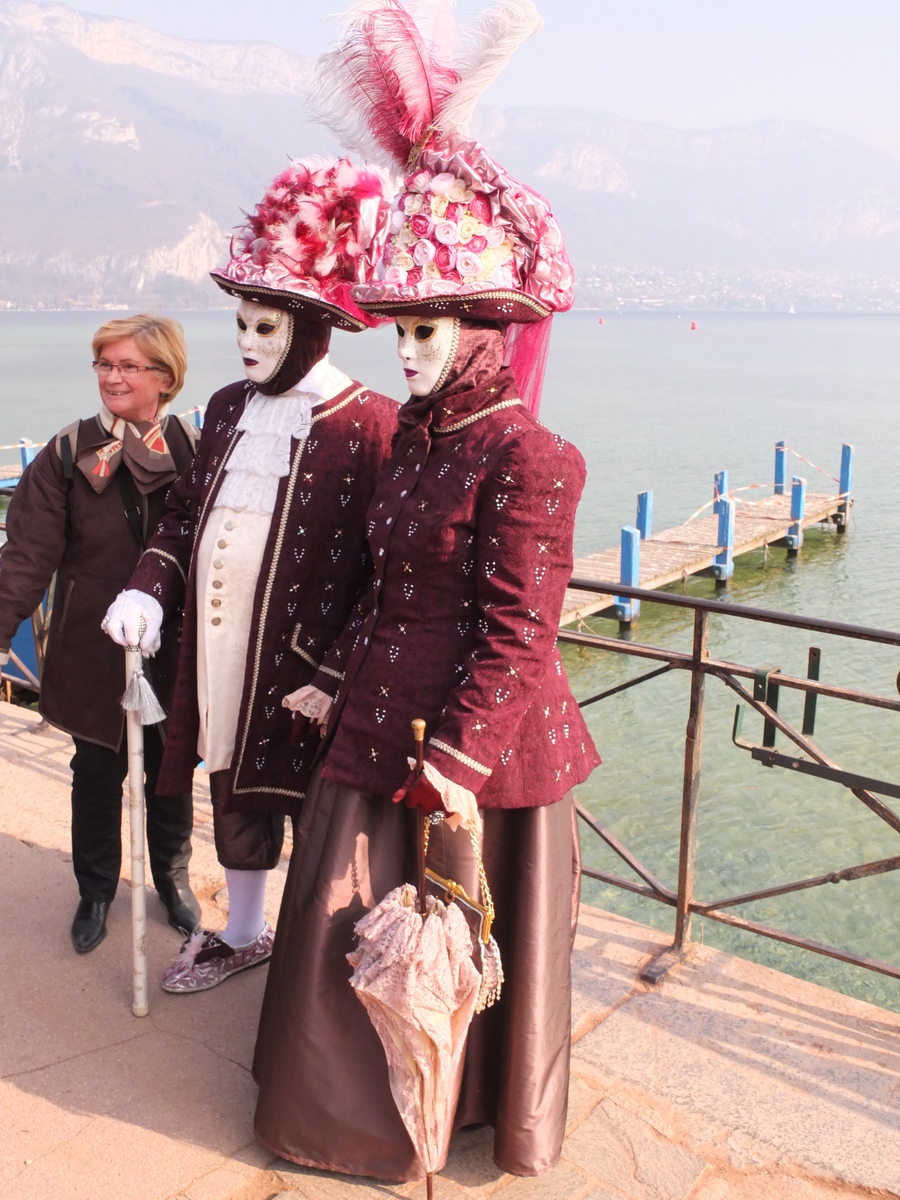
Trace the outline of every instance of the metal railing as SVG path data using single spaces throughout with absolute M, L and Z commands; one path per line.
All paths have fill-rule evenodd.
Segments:
M 641 884 L 609 872 L 583 867 L 584 876 L 652 899 L 675 909 L 674 944 L 650 962 L 641 975 L 646 982 L 656 982 L 689 951 L 693 915 L 900 979 L 900 968 L 723 911 L 747 903 L 900 869 L 900 855 L 754 891 L 702 903 L 695 896 L 696 845 L 706 680 L 718 679 L 738 697 L 732 734 L 733 743 L 762 764 L 842 784 L 857 799 L 899 834 L 900 818 L 878 795 L 900 798 L 900 783 L 867 777 L 842 769 L 813 742 L 818 696 L 900 712 L 900 700 L 819 681 L 819 648 L 810 648 L 807 678 L 783 674 L 776 668 L 758 668 L 709 657 L 709 617 L 714 614 L 741 621 L 751 621 L 900 648 L 900 633 L 623 585 L 619 583 L 573 578 L 570 585 L 575 590 L 618 596 L 693 611 L 693 645 L 690 653 L 580 630 L 560 629 L 559 641 L 664 664 L 579 702 L 582 708 L 677 669 L 690 672 L 690 694 L 684 756 L 677 891 L 667 888 L 630 850 L 579 803 L 578 817 L 642 880 Z M 803 726 L 799 731 L 778 713 L 778 695 L 782 687 L 805 692 Z M 743 713 L 748 706 L 764 719 L 762 745 L 755 745 L 742 739 Z M 795 749 L 790 755 L 775 751 L 776 730 L 789 739 Z M 741 680 L 753 682 L 749 689 Z

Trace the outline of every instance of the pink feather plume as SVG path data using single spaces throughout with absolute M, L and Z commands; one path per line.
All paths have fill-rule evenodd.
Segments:
M 340 139 L 345 149 L 354 150 L 394 168 L 406 168 L 411 149 L 425 136 L 460 80 L 454 69 L 431 54 L 412 17 L 397 0 L 358 0 L 352 9 L 338 49 L 320 57 L 310 95 L 312 113 Z

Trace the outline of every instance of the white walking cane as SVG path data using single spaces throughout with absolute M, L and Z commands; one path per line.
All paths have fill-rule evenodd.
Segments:
M 139 642 L 146 629 L 146 622 L 142 616 L 139 627 L 138 645 L 125 647 L 126 671 L 126 690 L 121 702 L 126 714 L 128 759 L 131 874 L 133 969 L 133 992 L 132 1011 L 137 1018 L 149 1015 L 148 988 L 144 847 L 145 814 L 143 725 L 158 723 L 166 717 L 143 671 L 143 660 Z

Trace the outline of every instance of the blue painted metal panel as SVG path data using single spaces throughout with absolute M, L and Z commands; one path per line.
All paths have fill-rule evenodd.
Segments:
M 30 618 L 20 625 L 13 638 L 11 648 L 27 668 L 37 677 L 38 671 L 32 624 Z M 3 676 L 11 678 L 32 686 L 32 681 L 11 661 L 2 668 Z
M 712 569 L 715 579 L 725 581 L 733 575 L 734 568 L 733 555 L 735 514 L 736 504 L 733 498 L 724 498 L 717 502 L 718 516 L 718 542 L 720 549 L 716 555 Z
M 640 578 L 640 533 L 635 526 L 623 526 L 621 533 L 621 557 L 620 582 L 629 586 L 639 586 Z M 629 622 L 638 617 L 640 610 L 640 601 L 622 597 L 616 597 L 614 607 L 616 615 L 620 621 Z
M 637 513 L 636 526 L 643 541 L 649 539 L 652 529 L 653 491 L 649 490 L 638 494 L 637 503 Z
M 720 511 L 721 498 L 725 496 L 728 491 L 729 485 L 729 473 L 727 469 L 719 472 L 714 476 L 714 498 L 716 502 L 714 506 L 714 512 L 718 514 Z
M 776 443 L 775 454 L 775 474 L 774 495 L 783 495 L 785 491 L 786 471 L 786 446 L 783 440 Z
M 799 550 L 803 543 L 803 537 L 802 522 L 805 510 L 806 479 L 798 476 L 792 476 L 791 506 L 791 518 L 794 523 L 789 529 L 786 538 L 787 547 L 791 550 Z
M 840 479 L 839 487 L 842 501 L 835 519 L 835 523 L 839 530 L 843 531 L 847 529 L 851 499 L 853 476 L 853 446 L 845 443 L 842 448 Z

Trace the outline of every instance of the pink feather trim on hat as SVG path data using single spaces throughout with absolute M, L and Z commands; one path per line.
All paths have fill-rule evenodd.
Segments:
M 373 319 L 360 311 L 351 297 L 351 286 L 370 282 L 383 251 L 389 220 L 390 182 L 379 169 L 356 165 L 345 159 L 328 161 L 313 159 L 294 162 L 274 180 L 265 195 L 232 238 L 230 261 L 211 275 L 224 290 L 244 296 L 257 291 L 269 299 L 283 298 L 291 309 L 313 308 L 332 323 L 356 330 L 373 325 Z

